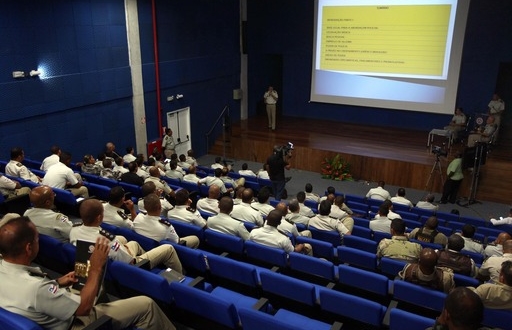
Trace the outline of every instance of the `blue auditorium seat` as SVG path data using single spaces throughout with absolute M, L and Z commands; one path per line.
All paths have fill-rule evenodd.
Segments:
M 333 230 L 333 231 L 322 230 L 318 229 L 313 226 L 308 226 L 308 228 L 311 232 L 313 238 L 319 240 L 330 243 L 335 247 L 336 247 L 342 244 L 341 236 L 340 235 L 337 231 Z
M 425 242 L 418 240 L 414 239 L 410 239 L 410 241 L 416 243 L 420 244 L 423 248 L 431 248 L 435 250 L 438 250 L 443 249 L 443 246 L 440 244 Z
M 434 325 L 435 319 L 428 318 L 426 317 L 409 312 L 397 308 L 393 308 L 390 312 L 390 319 L 389 330 L 399 330 L 422 329 L 426 329 Z
M 381 240 L 385 238 L 389 239 L 393 238 L 392 237 L 391 233 L 382 232 L 378 231 L 374 231 L 376 232 L 372 232 L 372 239 L 378 244 L 379 244 Z
M 36 263 L 40 265 L 55 271 L 62 274 L 66 274 L 74 269 L 75 259 L 69 259 L 69 255 L 65 253 L 64 246 L 66 243 L 61 242 L 54 238 L 43 234 L 39 234 L 39 252 L 35 260 Z
M 468 276 L 454 273 L 454 278 L 455 286 L 465 286 L 478 287 L 480 284 L 479 280 L 478 280 L 475 278 Z
M 204 237 L 206 244 L 222 251 L 233 253 L 240 256 L 244 254 L 244 242 L 242 238 L 228 234 L 223 233 L 207 228 L 204 232 Z
M 211 280 L 212 284 L 219 284 L 224 287 L 246 294 L 255 295 L 259 292 L 259 278 L 256 266 L 247 263 L 241 262 L 225 257 L 212 254 L 208 256 L 209 274 L 209 280 Z
M 482 254 L 466 250 L 462 249 L 464 250 L 459 251 L 463 254 L 468 256 L 473 259 L 473 260 L 476 264 L 480 265 L 483 263 L 484 257 Z
M 170 285 L 172 295 L 177 308 L 194 314 L 198 318 L 204 318 L 210 321 L 226 327 L 230 329 L 235 329 L 239 327 L 239 318 L 234 303 L 226 300 L 194 287 L 190 287 L 181 283 L 173 282 Z M 215 324 L 210 324 L 210 328 L 215 328 Z
M 362 323 L 371 325 L 380 328 L 386 311 L 386 307 L 376 302 L 341 292 L 325 288 L 321 288 L 319 293 L 320 297 L 320 308 L 325 311 L 338 315 L 344 318 L 348 318 Z
M 169 241 L 164 240 L 159 243 L 164 244 L 168 244 L 172 245 L 177 253 L 180 260 L 183 268 L 185 269 L 188 276 L 203 276 L 203 277 L 207 275 L 207 259 L 208 253 L 199 249 L 193 249 L 179 244 L 173 243 Z
M 372 240 L 363 238 L 353 235 L 348 235 L 346 236 L 345 236 L 343 241 L 343 245 L 349 247 L 376 254 L 378 243 Z
M 380 272 L 392 278 L 395 278 L 398 274 L 405 266 L 407 262 L 386 257 L 382 257 L 380 260 L 379 265 Z
M 336 279 L 336 274 L 334 266 L 332 262 L 322 259 L 301 254 L 299 253 L 293 252 L 289 254 L 289 266 L 291 270 L 305 274 L 311 275 L 319 278 L 318 282 L 334 282 Z
M 116 227 L 115 230 L 114 234 L 119 235 L 124 237 L 129 241 L 135 241 L 139 243 L 142 248 L 146 251 L 148 251 L 158 246 L 159 246 L 159 242 L 140 234 L 128 228 L 126 228 Z
M 35 322 L 23 316 L 6 310 L 0 307 L 0 329 L 19 330 L 45 330 Z
M 344 195 L 346 203 L 351 202 L 355 202 L 357 203 L 364 204 L 367 206 L 368 206 L 368 202 L 365 196 L 356 195 L 352 194 L 346 194 Z
M 275 248 L 256 243 L 248 240 L 244 244 L 247 257 L 251 260 L 257 261 L 262 264 L 272 267 L 274 266 L 283 267 L 287 267 L 288 258 L 288 254 L 283 250 L 279 248 Z
M 351 248 L 345 246 L 341 246 L 337 248 L 338 256 L 340 263 L 344 263 L 361 268 L 368 269 L 374 271 L 377 269 L 377 258 L 375 253 L 370 253 L 365 251 L 361 251 L 357 249 Z
M 436 214 L 436 212 L 435 210 L 431 210 L 415 207 L 414 206 L 411 210 L 411 212 L 417 214 L 420 218 L 421 216 L 425 216 L 429 217 L 432 216 Z
M 443 292 L 404 281 L 396 278 L 393 283 L 393 298 L 400 302 L 405 302 L 414 306 L 427 310 L 434 311 L 434 314 L 442 311 L 444 305 L 444 301 L 447 295 Z
M 369 226 L 370 220 L 365 218 L 355 217 L 353 217 L 354 223 L 354 225 L 361 226 L 359 227 L 369 228 Z
M 339 283 L 343 285 L 351 287 L 359 291 L 371 292 L 377 295 L 381 298 L 387 298 L 389 289 L 389 281 L 386 276 L 370 271 L 360 269 L 346 265 L 339 265 L 338 268 Z
M 323 258 L 330 261 L 334 261 L 335 257 L 335 249 L 331 243 L 320 240 L 299 235 L 295 239 L 295 243 L 306 243 L 311 245 L 313 250 L 313 256 L 319 258 Z
M 176 232 L 180 237 L 191 236 L 197 236 L 201 242 L 204 240 L 204 229 L 198 226 L 178 220 L 170 218 L 169 219 L 169 220 L 173 226 Z
M 436 213 L 436 217 L 440 220 L 449 221 L 460 221 L 460 216 L 457 214 L 450 213 L 448 212 L 437 211 Z M 425 220 L 422 216 L 421 219 L 424 219 L 426 222 L 426 219 L 429 217 L 425 217 Z M 424 221 L 423 222 L 424 224 Z
M 309 330 L 313 329 L 318 330 L 337 329 L 328 324 L 324 323 L 284 309 L 280 309 L 274 316 L 254 309 L 240 308 L 238 311 L 242 325 L 244 330 Z
M 485 308 L 484 311 L 484 318 L 482 324 L 489 327 L 504 329 L 509 329 L 512 321 L 512 311 L 508 310 L 504 310 Z
M 362 227 L 355 225 L 353 226 L 352 235 L 358 236 L 362 238 L 368 239 L 372 239 L 372 230 L 368 228 Z

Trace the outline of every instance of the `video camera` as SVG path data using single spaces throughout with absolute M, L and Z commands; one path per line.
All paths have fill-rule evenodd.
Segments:
M 289 142 L 285 145 L 279 146 L 275 146 L 274 149 L 274 154 L 284 159 L 291 158 L 292 156 L 292 151 L 294 148 L 294 147 L 293 143 Z
M 431 153 L 435 154 L 438 157 L 442 156 L 445 157 L 448 155 L 448 151 L 444 149 L 444 144 L 443 147 L 437 146 L 432 146 Z

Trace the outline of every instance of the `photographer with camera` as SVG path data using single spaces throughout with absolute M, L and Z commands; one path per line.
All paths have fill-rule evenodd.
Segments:
M 442 197 L 439 203 L 444 204 L 448 201 L 452 204 L 456 202 L 457 193 L 460 185 L 463 178 L 462 163 L 462 153 L 458 152 L 455 156 L 455 159 L 448 165 L 447 172 L 447 178 L 444 184 Z
M 292 156 L 293 144 L 288 141 L 288 144 L 283 146 L 278 146 L 274 147 L 274 152 L 267 160 L 268 173 L 271 181 L 272 181 L 272 187 L 274 194 L 275 200 L 281 200 L 285 188 L 286 180 L 284 169 L 289 170 L 291 166 L 289 162 Z

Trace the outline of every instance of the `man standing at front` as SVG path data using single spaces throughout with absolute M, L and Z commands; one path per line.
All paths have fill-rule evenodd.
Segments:
M 274 90 L 272 86 L 269 86 L 267 91 L 264 94 L 263 98 L 266 106 L 266 110 L 268 118 L 268 128 L 274 130 L 275 130 L 276 120 L 276 105 L 278 98 L 278 93 Z

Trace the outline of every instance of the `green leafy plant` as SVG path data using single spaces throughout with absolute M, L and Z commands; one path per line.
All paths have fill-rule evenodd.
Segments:
M 321 172 L 322 178 L 327 179 L 338 180 L 336 181 L 354 180 L 350 172 L 350 164 L 342 158 L 340 153 L 332 158 L 325 158 L 321 165 Z

